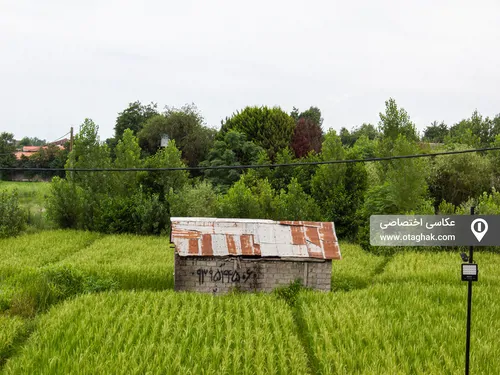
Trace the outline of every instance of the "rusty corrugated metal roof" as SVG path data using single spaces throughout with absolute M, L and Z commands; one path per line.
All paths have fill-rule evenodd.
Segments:
M 171 242 L 175 245 L 176 253 L 182 256 L 222 256 L 235 255 L 270 257 L 290 257 L 328 259 L 340 259 L 341 257 L 333 222 L 278 221 L 254 219 L 231 219 L 180 217 L 172 217 Z

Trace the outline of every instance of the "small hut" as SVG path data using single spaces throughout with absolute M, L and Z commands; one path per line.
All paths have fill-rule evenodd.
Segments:
M 288 285 L 299 278 L 305 286 L 318 290 L 329 291 L 331 283 L 332 261 L 341 257 L 333 222 L 278 221 L 250 219 L 233 219 L 182 217 L 172 217 L 171 241 L 175 247 L 175 291 L 189 291 L 208 292 L 218 294 L 228 292 L 235 289 L 245 291 L 271 291 L 279 286 Z

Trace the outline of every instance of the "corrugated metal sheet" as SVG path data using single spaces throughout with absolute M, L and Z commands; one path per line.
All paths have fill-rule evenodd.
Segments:
M 332 259 L 340 259 L 341 257 L 333 222 L 274 221 L 270 220 L 242 219 L 233 219 L 178 217 L 171 217 L 172 224 L 171 241 L 175 246 L 176 252 L 181 256 L 220 256 L 237 255 L 267 257 L 286 257 Z

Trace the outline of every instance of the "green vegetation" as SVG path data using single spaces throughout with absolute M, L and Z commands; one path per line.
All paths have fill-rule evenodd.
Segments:
M 27 227 L 29 231 L 34 231 L 39 230 L 48 229 L 52 226 L 48 221 L 45 208 L 50 189 L 50 184 L 43 182 L 20 182 L 0 181 L 0 194 L 4 194 L 8 197 L 16 197 L 17 202 L 15 205 L 22 211 L 22 215 L 17 217 L 23 223 L 22 227 Z M 13 220 L 8 218 L 6 214 L 1 216 L 10 224 L 9 227 L 13 228 Z
M 403 283 L 379 284 L 367 289 L 343 293 L 324 294 L 308 293 L 302 295 L 301 312 L 306 322 L 309 344 L 313 351 L 319 373 L 324 374 L 454 374 L 463 372 L 466 309 L 466 286 L 458 282 L 454 285 L 435 283 Z M 478 285 L 475 289 L 472 342 L 471 373 L 494 374 L 500 368 L 499 345 L 497 333 L 500 328 L 500 305 L 498 301 L 498 290 Z M 458 261 L 455 267 L 458 270 Z
M 232 295 L 221 297 L 169 292 L 127 292 L 83 297 L 62 305 L 50 312 L 40 320 L 38 328 L 20 354 L 6 363 L 4 374 L 34 373 L 69 374 L 77 369 L 80 374 L 110 373 L 223 374 L 304 374 L 308 373 L 306 358 L 294 330 L 293 318 L 285 303 L 264 295 Z
M 154 238 L 128 235 L 103 237 L 97 233 L 58 230 L 26 235 L 20 237 L 0 240 L 0 246 L 3 255 L 0 261 L 0 309 L 24 316 L 32 316 L 47 309 L 52 305 L 67 298 L 83 293 L 89 293 L 111 289 L 142 289 L 161 290 L 173 287 L 173 252 L 169 245 L 168 239 L 164 237 Z
M 48 265 L 53 264 L 76 252 L 81 250 L 88 246 L 99 237 L 99 234 L 79 231 L 56 230 L 24 235 L 17 238 L 0 239 L 0 247 L 1 251 L 0 264 L 0 281 L 7 276 L 21 272 L 26 269 L 31 269 Z
M 129 235 L 102 235 L 86 232 L 58 230 L 0 240 L 3 257 L 0 263 L 0 373 L 11 374 L 38 373 L 154 373 L 261 374 L 265 373 L 330 374 L 440 374 L 462 372 L 465 336 L 466 284 L 459 280 L 460 258 L 458 252 L 405 251 L 389 256 L 378 256 L 363 250 L 357 244 L 341 243 L 342 260 L 334 262 L 332 268 L 332 294 L 305 290 L 297 282 L 272 294 L 235 293 L 220 297 L 190 293 L 173 293 L 173 252 L 166 238 Z M 478 251 L 475 256 L 480 268 L 480 277 L 474 288 L 471 372 L 493 374 L 500 366 L 500 342 L 496 339 L 500 326 L 500 306 L 497 296 L 500 291 L 500 254 Z
M 401 282 L 416 282 L 424 284 L 445 283 L 456 285 L 461 280 L 459 272 L 457 272 L 457 262 L 459 259 L 459 251 L 453 252 L 404 252 L 397 254 L 389 261 L 384 270 L 384 272 L 379 275 L 376 280 L 383 283 L 390 282 L 400 283 Z M 499 261 L 499 256 L 486 252 L 476 252 L 474 255 L 474 261 L 480 265 L 481 271 L 480 275 L 481 285 L 496 287 L 500 287 L 500 275 L 498 272 L 499 266 L 495 263 Z
M 43 210 L 45 203 L 50 191 L 50 183 L 42 182 L 22 182 L 0 181 L 0 189 L 9 193 L 17 192 L 21 207 L 28 209 L 32 211 L 39 210 Z
M 372 284 L 375 276 L 383 271 L 385 265 L 390 258 L 371 254 L 361 249 L 360 246 L 347 243 L 341 243 L 340 246 L 342 257 L 342 261 L 338 262 L 333 262 L 332 267 L 332 291 L 347 291 L 365 288 Z
M 115 235 L 102 238 L 93 243 L 83 251 L 75 253 L 58 263 L 60 265 L 76 267 L 88 274 L 93 274 L 104 278 L 108 277 L 117 282 L 121 289 L 141 289 L 160 290 L 173 288 L 173 274 L 174 270 L 173 257 L 173 250 L 169 244 L 169 240 L 165 237 L 150 237 L 131 235 Z
M 25 320 L 20 317 L 14 316 L 13 317 L 0 315 L 0 366 L 4 364 L 7 359 L 13 352 L 17 345 L 24 337 L 28 333 L 29 329 L 29 325 Z
M 144 104 L 138 101 L 131 103 L 116 119 L 114 138 L 100 142 L 98 125 L 88 118 L 83 120 L 71 150 L 43 149 L 26 159 L 16 161 L 13 153 L 17 145 L 11 133 L 0 134 L 0 150 L 4 150 L 0 166 L 48 167 L 103 168 L 139 168 L 232 167 L 224 169 L 123 172 L 98 171 L 48 173 L 54 177 L 48 192 L 40 186 L 40 193 L 20 192 L 21 208 L 31 201 L 25 227 L 30 231 L 57 227 L 109 233 L 125 233 L 162 235 L 169 232 L 169 217 L 179 215 L 333 221 L 340 239 L 360 244 L 375 254 L 390 255 L 399 249 L 369 246 L 369 217 L 374 214 L 464 214 L 472 205 L 481 206 L 477 213 L 500 214 L 497 192 L 500 188 L 500 152 L 495 151 L 429 158 L 387 160 L 370 163 L 358 163 L 293 166 L 305 162 L 321 162 L 442 152 L 500 145 L 500 114 L 491 119 L 474 111 L 470 117 L 450 126 L 434 121 L 421 134 L 405 109 L 389 98 L 379 116 L 378 125 L 364 123 L 351 129 L 342 128 L 340 132 L 322 127 L 323 121 L 320 109 L 314 106 L 302 111 L 294 107 L 289 115 L 279 107 L 248 106 L 223 119 L 219 131 L 205 125 L 201 113 L 193 103 L 177 108 L 166 106 L 162 113 L 156 103 Z M 247 164 L 266 165 L 270 163 L 285 164 L 290 166 L 243 169 L 232 168 Z M 2 178 L 12 177 L 10 171 L 3 171 Z

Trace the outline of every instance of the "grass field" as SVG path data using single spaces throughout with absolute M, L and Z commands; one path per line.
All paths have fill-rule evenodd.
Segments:
M 22 182 L 0 181 L 0 191 L 15 192 L 17 193 L 20 205 L 26 211 L 28 218 L 28 224 L 30 231 L 50 229 L 53 229 L 53 224 L 47 219 L 46 210 L 46 200 L 50 193 L 50 183 L 46 182 Z
M 23 338 L 26 334 L 28 330 L 28 324 L 26 320 L 16 316 L 6 316 L 0 315 L 0 365 L 2 365 L 12 353 L 17 341 Z
M 5 374 L 34 373 L 67 374 L 75 372 L 75 360 L 78 360 L 78 374 L 135 374 L 156 373 L 179 374 L 304 374 L 308 372 L 306 356 L 295 333 L 292 315 L 285 303 L 269 296 L 241 295 L 214 297 L 210 295 L 178 294 L 171 292 L 124 292 L 82 297 L 65 304 L 51 311 L 40 320 L 39 327 L 20 355 L 9 362 L 5 368 Z
M 319 373 L 326 374 L 460 374 L 464 368 L 465 328 L 466 312 L 465 307 L 466 295 L 465 288 L 441 283 L 432 284 L 427 283 L 408 282 L 404 283 L 378 284 L 368 289 L 324 295 L 313 293 L 306 293 L 301 296 L 301 312 L 305 319 L 308 335 L 308 345 L 312 348 Z M 500 343 L 496 336 L 500 330 L 500 305 L 498 299 L 498 289 L 481 286 L 475 288 L 472 351 L 472 373 L 485 374 L 495 374 L 500 368 Z
M 459 278 L 460 256 L 454 252 L 409 252 L 383 257 L 365 253 L 356 245 L 340 244 L 344 260 L 333 263 L 332 293 L 301 291 L 293 304 L 276 294 L 233 294 L 221 297 L 172 292 L 173 253 L 167 238 L 124 235 L 107 236 L 75 231 L 45 231 L 0 241 L 0 355 L 0 373 L 11 374 L 123 373 L 208 374 L 294 374 L 454 374 L 463 372 L 465 338 L 466 286 Z M 500 366 L 500 298 L 500 255 L 478 252 L 475 257 L 480 269 L 480 281 L 475 283 L 472 328 L 471 374 L 496 374 Z
M 168 243 L 168 239 L 164 237 L 153 237 L 130 235 L 109 235 L 94 242 L 83 251 L 76 252 L 57 264 L 77 267 L 87 273 L 105 277 L 111 277 L 119 283 L 121 289 L 141 289 L 156 290 L 173 289 L 173 252 Z
M 0 190 L 2 190 L 10 192 L 17 191 L 19 199 L 21 205 L 35 209 L 42 209 L 45 205 L 45 201 L 50 191 L 50 183 L 46 182 L 22 182 L 0 181 Z

